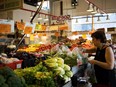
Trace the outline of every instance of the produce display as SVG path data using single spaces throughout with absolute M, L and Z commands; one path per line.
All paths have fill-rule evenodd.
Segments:
M 84 63 L 86 63 L 85 57 L 86 57 L 81 51 L 78 46 L 78 45 L 70 43 L 57 43 L 55 44 L 49 44 L 45 45 L 45 44 L 40 45 L 34 44 L 29 45 L 29 46 L 18 49 L 17 53 L 14 53 L 16 54 L 11 56 L 13 56 L 19 59 L 19 60 L 23 60 L 22 65 L 22 69 L 15 69 L 14 71 L 17 76 L 21 78 L 24 78 L 25 84 L 24 86 L 19 86 L 22 87 L 56 87 L 61 87 L 66 83 L 71 80 L 72 75 L 73 77 L 73 72 L 71 70 L 72 67 L 76 65 L 80 65 Z M 84 47 L 90 47 L 89 45 L 81 44 Z
M 43 51 L 48 50 L 55 46 L 55 44 L 50 44 L 52 45 L 48 44 L 50 45 L 40 44 L 42 45 L 38 44 L 32 44 L 27 47 L 24 47 L 17 50 L 19 51 L 32 52 L 39 52 Z
M 13 71 L 19 76 L 22 77 L 24 77 L 25 80 L 27 84 L 27 85 L 31 86 L 29 85 L 38 85 L 40 87 L 58 87 L 58 85 L 63 85 L 67 82 L 71 80 L 70 79 L 73 75 L 72 71 L 70 70 L 70 66 L 69 66 L 65 64 L 64 65 L 64 60 L 62 58 L 58 57 L 53 57 L 55 58 L 50 58 L 45 60 L 34 67 L 30 67 L 22 69 L 17 69 Z M 59 83 L 59 80 L 63 82 L 63 84 Z

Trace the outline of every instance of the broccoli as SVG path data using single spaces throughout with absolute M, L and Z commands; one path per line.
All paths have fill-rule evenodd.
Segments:
M 24 87 L 21 81 L 20 77 L 14 76 L 10 77 L 9 77 L 6 83 L 7 83 L 9 87 Z
M 5 79 L 1 74 L 0 77 L 0 87 L 1 87 L 2 84 L 5 83 Z
M 24 78 L 22 77 L 20 77 L 21 81 L 21 84 L 23 84 L 23 87 L 27 87 L 27 85 Z
M 1 68 L 0 69 L 0 87 L 27 87 L 24 79 L 23 78 L 23 77 L 16 76 L 18 75 L 14 73 L 14 72 L 11 68 L 7 67 L 3 67 Z
M 9 87 L 8 84 L 5 83 L 0 86 L 1 87 Z
M 4 76 L 5 79 L 8 79 L 10 76 L 14 76 L 15 74 L 12 69 L 6 66 L 0 69 L 0 75 Z

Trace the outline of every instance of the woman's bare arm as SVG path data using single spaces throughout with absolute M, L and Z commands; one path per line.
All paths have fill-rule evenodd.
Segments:
M 89 49 L 84 49 L 84 52 L 87 53 L 95 53 L 96 51 L 96 47 L 93 47 Z
M 108 69 L 113 69 L 114 67 L 114 61 L 115 63 L 114 58 L 115 60 L 114 55 L 114 53 L 111 47 L 108 47 L 107 46 L 105 55 L 107 66 Z

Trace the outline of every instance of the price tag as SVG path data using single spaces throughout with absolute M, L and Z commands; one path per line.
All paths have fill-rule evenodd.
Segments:
M 16 67 L 17 68 L 21 68 L 21 64 L 17 64 Z

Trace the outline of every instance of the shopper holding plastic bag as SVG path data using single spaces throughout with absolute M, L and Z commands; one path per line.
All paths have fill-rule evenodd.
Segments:
M 116 87 L 116 79 L 114 67 L 114 60 L 115 62 L 114 54 L 112 48 L 108 45 L 106 44 L 106 40 L 105 33 L 101 31 L 97 31 L 95 32 L 91 35 L 93 44 L 95 45 L 95 47 L 91 49 L 85 49 L 84 52 L 93 53 L 95 52 L 96 53 L 95 58 L 96 59 L 88 60 L 88 62 L 93 65 L 94 65 L 95 74 L 97 82 L 96 84 L 93 84 L 93 87 Z

